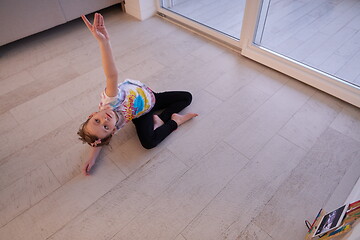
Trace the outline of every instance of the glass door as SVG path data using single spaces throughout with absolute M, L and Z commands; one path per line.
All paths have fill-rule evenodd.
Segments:
M 236 48 L 241 49 L 241 54 L 245 56 L 295 78 L 328 93 L 360 107 L 360 0 L 354 0 L 221 0 L 157 0 L 159 13 L 174 20 L 209 35 Z
M 238 42 L 240 35 L 246 0 L 171 0 L 160 0 L 160 5 L 159 12 L 177 20 L 201 31 L 231 43 L 234 45 L 238 46 Z
M 317 1 L 309 0 L 294 1 L 284 0 L 252 0 L 247 2 L 244 24 L 241 39 L 242 54 L 320 89 L 360 107 L 360 2 L 356 0 L 343 0 L 339 1 L 321 0 Z
M 268 0 L 263 2 L 260 16 L 266 16 L 262 22 L 258 25 L 254 43 L 258 45 L 317 69 L 326 73 L 360 87 L 360 67 L 360 2 L 351 0 L 335 1 L 295 1 L 290 4 L 288 0 Z

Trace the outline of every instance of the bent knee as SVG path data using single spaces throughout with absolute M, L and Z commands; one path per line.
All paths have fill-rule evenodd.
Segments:
M 190 105 L 192 101 L 192 94 L 189 92 L 185 92 L 185 98 L 188 105 Z
M 153 142 L 149 141 L 141 141 L 141 145 L 146 149 L 148 149 L 148 150 L 156 147 L 158 145 Z

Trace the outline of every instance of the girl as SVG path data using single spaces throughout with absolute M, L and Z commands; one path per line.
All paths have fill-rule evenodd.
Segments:
M 192 97 L 190 93 L 179 91 L 156 93 L 142 83 L 138 81 L 128 79 L 118 85 L 118 72 L 113 58 L 109 35 L 105 27 L 103 16 L 97 13 L 94 15 L 94 21 L 92 25 L 85 16 L 81 16 L 86 25 L 99 44 L 104 72 L 106 77 L 106 88 L 102 93 L 98 111 L 91 114 L 85 122 L 80 127 L 78 134 L 83 142 L 88 143 L 91 147 L 90 155 L 83 168 L 83 174 L 88 175 L 98 156 L 103 146 L 108 144 L 115 133 L 123 127 L 125 123 L 132 121 L 135 125 L 138 136 L 141 143 L 144 148 L 150 149 L 156 146 L 180 125 L 198 115 L 194 113 L 189 113 L 184 115 L 176 114 L 191 103 Z M 154 112 L 161 109 L 165 110 L 160 114 L 155 116 Z

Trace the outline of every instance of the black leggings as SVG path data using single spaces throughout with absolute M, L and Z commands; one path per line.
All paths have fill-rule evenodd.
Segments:
M 138 118 L 132 120 L 136 127 L 137 133 L 140 141 L 143 147 L 147 149 L 150 149 L 155 147 L 162 141 L 172 132 L 178 127 L 176 122 L 171 119 L 172 114 L 179 112 L 190 104 L 192 100 L 192 96 L 191 93 L 183 91 L 168 91 L 170 92 L 154 93 L 156 101 L 154 106 L 151 111 L 143 115 Z M 164 109 L 158 116 L 164 123 L 163 125 L 154 130 L 154 123 L 153 116 L 155 111 Z

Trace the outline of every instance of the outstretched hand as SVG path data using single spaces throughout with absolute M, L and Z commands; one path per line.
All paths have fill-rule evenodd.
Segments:
M 98 13 L 95 13 L 94 19 L 94 23 L 92 25 L 90 22 L 83 14 L 81 17 L 88 28 L 91 32 L 94 37 L 100 42 L 104 42 L 109 40 L 109 35 L 105 27 L 104 23 L 104 19 L 102 15 Z
M 90 175 L 90 171 L 93 166 L 95 163 L 95 161 L 91 159 L 87 161 L 84 165 L 82 169 L 83 174 L 86 176 Z

